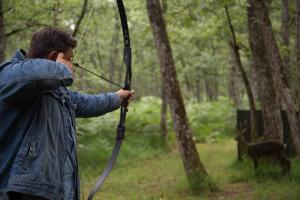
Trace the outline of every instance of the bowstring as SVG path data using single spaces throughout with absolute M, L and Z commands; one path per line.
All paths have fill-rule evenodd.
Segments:
M 92 0 L 91 7 L 90 5 L 90 9 L 87 19 L 85 21 L 83 29 L 79 37 L 78 43 L 77 44 L 77 48 L 75 50 L 73 57 L 73 62 L 74 62 L 77 51 L 77 49 L 79 49 L 80 44 L 82 40 L 84 34 L 86 30 L 88 22 L 89 22 L 91 15 L 93 11 L 95 3 L 94 5 L 94 2 L 96 1 Z
M 77 50 L 78 50 L 82 40 L 83 36 L 86 31 L 88 22 L 89 22 L 90 18 L 94 8 L 94 0 L 92 0 L 91 7 L 90 5 L 90 9 L 87 19 L 85 21 L 83 29 L 79 37 L 78 44 L 77 42 L 77 47 L 74 52 L 72 62 L 76 61 L 75 60 L 75 56 L 77 55 Z M 85 197 L 83 189 L 83 185 L 84 185 L 82 177 L 80 170 L 78 170 L 79 175 L 79 179 L 81 183 L 82 186 L 81 186 L 79 190 L 81 191 L 81 196 L 82 194 L 83 199 L 85 199 Z M 79 166 L 76 167 L 79 169 Z M 80 163 L 76 164 L 79 165 L 79 164 Z

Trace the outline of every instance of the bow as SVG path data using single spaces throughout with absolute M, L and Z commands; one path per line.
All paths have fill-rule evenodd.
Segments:
M 118 156 L 125 134 L 125 123 L 127 111 L 128 100 L 126 100 L 122 102 L 120 110 L 120 116 L 119 123 L 117 129 L 116 137 L 113 151 L 112 152 L 111 156 L 105 169 L 101 175 L 98 179 L 95 185 L 90 192 L 88 198 L 88 200 L 92 200 L 95 194 L 100 188 L 108 176 L 114 165 Z M 131 66 L 131 54 L 130 39 L 125 8 L 122 0 L 116 0 L 122 27 L 124 42 L 124 62 L 126 66 L 126 71 L 124 85 L 123 89 L 127 90 L 131 90 L 131 79 L 132 75 Z

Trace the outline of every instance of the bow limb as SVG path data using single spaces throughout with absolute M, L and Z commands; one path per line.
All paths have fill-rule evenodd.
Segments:
M 119 153 L 122 143 L 123 140 L 125 136 L 125 127 L 126 115 L 128 111 L 127 107 L 128 103 L 128 99 L 121 103 L 120 113 L 120 117 L 116 135 L 115 143 L 113 151 L 107 165 L 105 169 L 101 175 L 98 179 L 95 185 L 90 192 L 88 198 L 88 200 L 92 200 L 97 191 L 99 190 L 111 171 L 115 163 Z M 124 62 L 126 66 L 126 72 L 125 76 L 124 87 L 123 89 L 127 90 L 131 90 L 131 79 L 132 75 L 131 66 L 131 54 L 130 39 L 127 18 L 124 5 L 122 0 L 116 0 L 122 27 L 124 42 Z

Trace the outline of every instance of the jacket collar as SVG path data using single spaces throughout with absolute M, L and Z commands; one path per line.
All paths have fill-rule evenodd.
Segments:
M 22 49 L 20 49 L 16 51 L 13 57 L 13 60 L 15 58 L 19 60 L 25 60 L 26 58 L 26 52 Z
M 26 57 L 26 52 L 24 50 L 20 49 L 16 51 L 13 57 L 9 60 L 5 62 L 0 65 L 0 71 L 5 67 L 10 64 L 15 60 L 24 60 L 28 59 Z

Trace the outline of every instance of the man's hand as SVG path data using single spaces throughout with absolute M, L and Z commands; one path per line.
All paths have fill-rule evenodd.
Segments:
M 59 54 L 58 52 L 58 55 L 56 59 L 56 62 L 63 64 L 70 70 L 73 75 L 74 75 L 74 66 L 72 62 L 68 59 L 66 58 L 64 53 L 60 52 Z
M 126 90 L 120 89 L 122 90 L 118 90 L 116 93 L 118 96 L 119 94 L 120 99 L 123 101 L 126 99 L 128 102 L 132 99 L 134 95 L 134 91 L 132 90 L 133 91 Z

